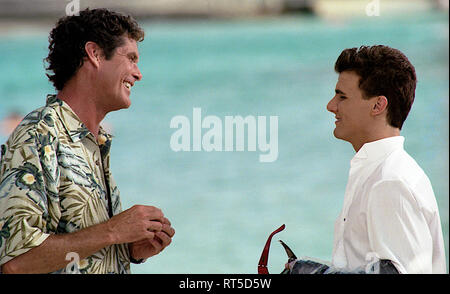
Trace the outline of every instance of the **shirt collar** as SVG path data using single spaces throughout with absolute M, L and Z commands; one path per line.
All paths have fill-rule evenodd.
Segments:
M 357 162 L 361 160 L 366 160 L 375 161 L 378 159 L 383 158 L 389 154 L 393 151 L 397 149 L 403 149 L 404 140 L 404 136 L 394 136 L 371 142 L 365 143 L 355 155 L 351 162 L 352 164 Z
M 68 104 L 61 100 L 54 94 L 47 95 L 46 106 L 54 108 L 73 143 L 81 140 L 90 134 L 95 142 L 94 137 L 87 127 L 83 123 L 76 114 L 71 108 Z M 97 137 L 98 143 L 100 145 L 108 144 L 108 152 L 109 150 L 110 142 L 113 137 L 109 134 L 100 126 L 99 129 L 99 133 Z

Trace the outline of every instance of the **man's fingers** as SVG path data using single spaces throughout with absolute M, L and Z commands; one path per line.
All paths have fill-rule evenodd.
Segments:
M 162 211 L 158 208 L 153 206 L 141 205 L 135 205 L 130 209 L 132 214 L 139 218 L 141 218 L 151 220 L 156 220 L 162 223 L 164 219 L 164 215 Z
M 163 228 L 163 224 L 161 222 L 157 221 L 149 221 L 147 226 L 147 230 L 151 232 L 160 232 Z
M 162 231 L 162 232 L 155 233 L 155 239 L 157 238 L 161 240 L 163 246 L 165 247 L 169 245 L 171 243 L 172 239 L 172 238 L 168 236 L 165 232 Z
M 167 224 L 167 225 L 171 226 L 171 222 L 165 217 L 163 217 L 163 224 Z
M 157 252 L 159 252 L 163 250 L 165 246 L 154 238 L 149 240 L 150 244 L 154 247 Z
M 174 236 L 175 232 L 175 231 L 170 225 L 164 224 L 162 226 L 162 232 L 163 232 L 169 236 L 171 239 Z
M 147 211 L 148 215 L 148 219 L 152 220 L 156 220 L 162 223 L 163 223 L 165 217 L 164 216 L 163 212 L 158 208 L 151 206 L 146 206 Z

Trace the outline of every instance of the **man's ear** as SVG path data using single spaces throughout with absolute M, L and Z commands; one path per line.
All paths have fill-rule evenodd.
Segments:
M 387 110 L 388 102 L 387 98 L 384 96 L 376 96 L 375 99 L 376 99 L 371 112 L 375 116 L 380 114 Z
M 85 45 L 85 49 L 87 56 L 87 60 L 93 64 L 95 66 L 94 67 L 98 68 L 100 64 L 100 59 L 102 52 L 101 48 L 94 42 L 91 41 L 87 41 Z

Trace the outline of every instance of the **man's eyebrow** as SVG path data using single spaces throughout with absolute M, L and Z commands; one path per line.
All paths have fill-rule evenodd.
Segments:
M 131 52 L 126 55 L 136 61 L 140 58 L 138 56 L 135 52 Z

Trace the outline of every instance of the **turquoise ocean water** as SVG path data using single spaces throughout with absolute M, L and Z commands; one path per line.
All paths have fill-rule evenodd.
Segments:
M 120 189 L 124 209 L 138 203 L 160 207 L 171 221 L 176 232 L 173 242 L 163 253 L 148 260 L 144 265 L 132 265 L 133 273 L 256 273 L 258 261 L 268 235 L 283 223 L 287 228 L 273 239 L 269 259 L 269 272 L 280 273 L 287 258 L 277 239 L 285 241 L 298 256 L 307 256 L 331 260 L 334 222 L 341 209 L 350 161 L 354 153 L 350 144 L 333 138 L 334 116 L 326 111 L 326 103 L 332 98 L 337 77 L 333 70 L 334 62 L 343 49 L 362 45 L 385 44 L 402 50 L 416 67 L 419 82 L 416 93 L 416 100 L 402 132 L 406 138 L 405 147 L 430 177 L 438 202 L 448 257 L 449 157 L 449 92 L 448 15 L 429 13 L 401 18 L 375 17 L 349 21 L 329 22 L 313 17 L 293 17 L 227 21 L 218 20 L 164 22 L 143 22 L 147 37 L 140 47 L 140 68 L 144 77 L 132 90 L 132 106 L 127 110 L 111 113 L 106 120 L 115 136 L 112 147 L 112 171 Z M 193 107 L 202 108 L 202 116 L 215 115 L 223 120 L 224 116 L 278 116 L 278 159 L 271 163 L 261 163 L 258 159 L 260 152 L 174 152 L 170 147 L 170 138 L 175 130 L 168 126 L 175 115 L 185 115 L 192 120 Z M 0 37 L 0 119 L 15 109 L 24 114 L 44 104 L 46 93 L 53 93 L 53 89 L 46 79 L 42 60 L 47 54 L 47 29 L 36 33 L 6 34 Z

